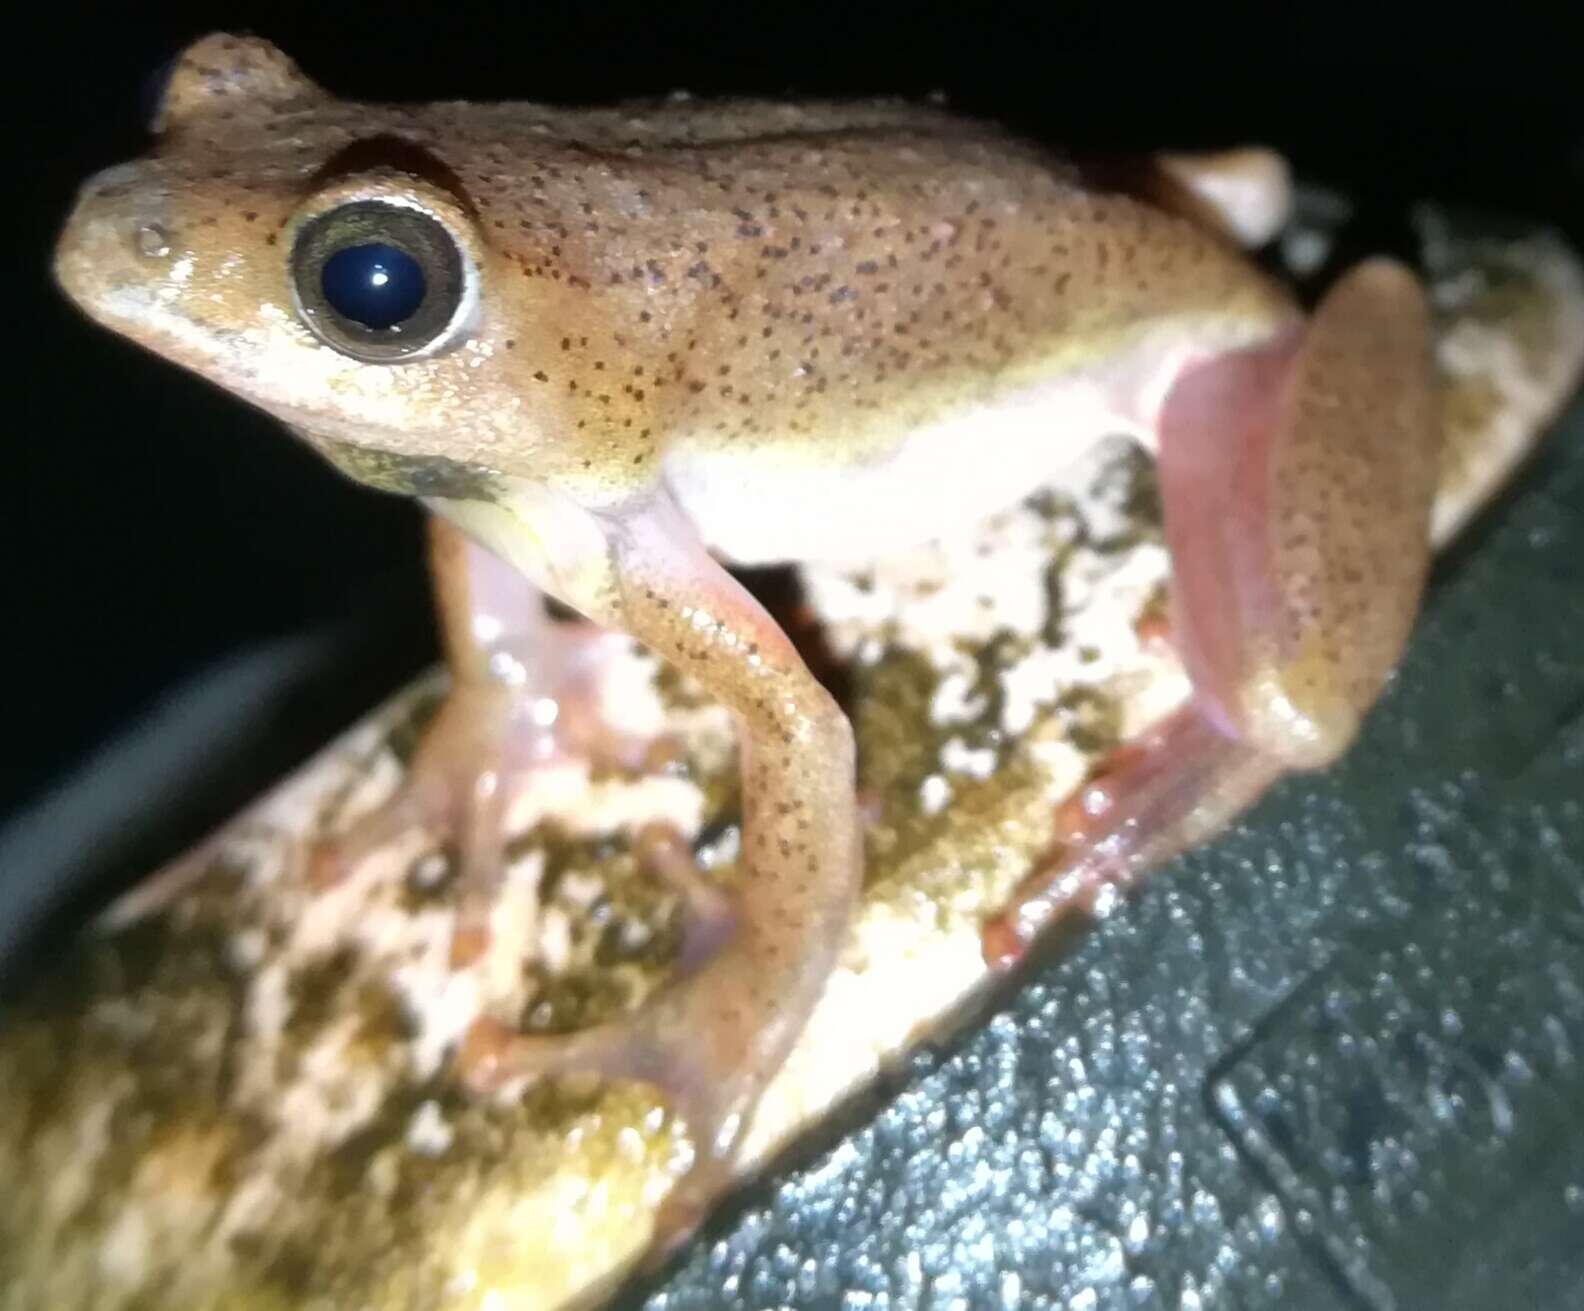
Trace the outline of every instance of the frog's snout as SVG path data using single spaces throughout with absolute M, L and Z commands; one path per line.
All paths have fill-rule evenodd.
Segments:
M 56 246 L 53 269 L 57 283 L 80 308 L 98 320 L 119 320 L 134 308 L 131 302 L 145 297 L 167 276 L 174 245 L 164 189 L 156 184 L 145 168 L 135 163 L 115 166 L 96 175 L 82 186 Z

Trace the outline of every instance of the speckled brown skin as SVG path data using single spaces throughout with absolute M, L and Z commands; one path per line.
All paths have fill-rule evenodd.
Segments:
M 308 433 L 421 460 L 442 454 L 465 467 L 601 487 L 615 498 L 652 482 L 659 457 L 669 444 L 792 444 L 823 466 L 864 463 L 940 413 L 981 406 L 1000 392 L 1123 352 L 1129 340 L 1174 329 L 1203 343 L 1256 341 L 1292 312 L 1284 294 L 1224 244 L 1181 217 L 1084 186 L 1074 169 L 992 127 L 916 106 L 666 102 L 595 111 L 508 105 L 369 106 L 332 100 L 261 43 L 219 37 L 192 49 L 174 74 L 156 153 L 85 188 L 61 264 L 63 282 L 147 288 L 152 270 L 132 247 L 131 220 L 159 223 L 174 241 L 168 262 L 192 261 L 179 295 L 138 314 L 138 339 L 200 370 Z M 473 233 L 485 299 L 469 348 L 402 366 L 397 409 L 390 375 L 322 351 L 318 371 L 288 381 L 280 375 L 311 342 L 291 311 L 284 246 L 302 202 L 334 179 L 411 181 L 414 175 L 455 199 Z M 98 294 L 78 298 L 124 331 Z M 261 304 L 281 309 L 280 321 L 260 322 Z M 99 240 L 95 221 L 120 227 Z
M 1393 261 L 1371 260 L 1350 271 L 1320 305 L 1277 392 L 1278 414 L 1266 444 L 1260 494 L 1250 493 L 1245 518 L 1259 529 L 1240 591 L 1248 608 L 1234 624 L 1244 636 L 1242 665 L 1222 685 L 1246 741 L 1297 768 L 1328 765 L 1351 741 L 1407 643 L 1429 563 L 1429 514 L 1436 483 L 1442 421 L 1434 402 L 1430 315 L 1418 279 Z M 1175 445 L 1171 406 L 1163 423 L 1163 452 Z M 1168 482 L 1178 470 L 1164 461 Z
M 1235 249 L 1253 228 L 1200 183 L 1267 168 L 1257 160 L 1182 160 L 1151 203 L 985 125 L 906 105 L 645 104 L 595 111 L 508 105 L 382 106 L 335 101 L 265 42 L 214 36 L 189 49 L 172 75 L 151 157 L 86 185 L 58 248 L 57 277 L 88 314 L 275 414 L 355 478 L 415 496 L 557 598 L 652 647 L 734 711 L 742 731 L 744 861 L 733 934 L 634 1017 L 558 1041 L 477 1028 L 461 1057 L 475 1084 L 580 1068 L 661 1084 L 687 1119 L 698 1153 L 656 1231 L 662 1244 L 686 1234 L 723 1181 L 759 1093 L 798 1035 L 839 948 L 862 873 L 850 726 L 781 632 L 710 554 L 791 559 L 878 542 L 892 549 L 1026 495 L 1074 449 L 1118 429 L 1161 436 L 1179 623 L 1196 683 L 1195 707 L 1116 786 L 1118 827 L 1095 829 L 1091 854 L 1103 864 L 1121 834 L 1134 863 L 1203 836 L 1280 771 L 1339 751 L 1400 646 L 1422 577 L 1424 544 L 1419 483 L 1376 495 L 1435 438 L 1417 398 L 1387 428 L 1412 448 L 1404 461 L 1375 464 L 1373 413 L 1418 385 L 1415 299 L 1378 270 L 1337 293 L 1305 337 L 1290 299 Z M 288 251 L 311 222 L 347 202 L 373 200 L 421 211 L 450 234 L 467 275 L 455 334 L 398 364 L 362 362 L 314 336 L 297 310 Z M 519 701 L 488 686 L 490 660 L 460 643 L 460 684 L 408 788 L 471 797 Z M 438 573 L 453 633 L 463 627 L 480 574 L 443 564 Z M 499 819 L 484 799 L 450 820 L 479 849 L 499 851 Z M 1381 327 L 1363 353 L 1346 348 L 1354 323 Z M 1332 402 L 1356 384 L 1363 405 Z

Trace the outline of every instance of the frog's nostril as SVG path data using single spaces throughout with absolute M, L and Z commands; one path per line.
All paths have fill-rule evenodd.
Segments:
M 135 227 L 133 235 L 133 246 L 138 255 L 150 259 L 160 259 L 168 256 L 171 250 L 171 243 L 168 231 L 160 224 L 153 222 L 142 222 Z

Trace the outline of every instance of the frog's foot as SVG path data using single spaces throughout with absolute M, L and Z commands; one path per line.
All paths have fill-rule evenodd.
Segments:
M 1251 802 L 1283 771 L 1281 765 L 1222 731 L 1197 706 L 1190 703 L 1138 741 L 1118 748 L 1076 794 L 1056 809 L 1056 843 L 1046 860 L 1019 886 L 1007 908 L 984 926 L 980 943 L 986 963 L 994 970 L 1016 965 L 1041 929 L 1069 914 L 1093 914 L 1106 896 L 1127 891 L 1153 868 L 1208 839 Z
M 343 880 L 368 856 L 418 827 L 446 840 L 454 865 L 461 899 L 452 940 L 452 963 L 461 967 L 476 959 L 488 944 L 488 917 L 502 875 L 511 803 L 534 772 L 575 759 L 628 772 L 646 772 L 661 766 L 675 747 L 667 740 L 651 740 L 616 730 L 602 720 L 597 692 L 599 673 L 614 640 L 582 624 L 549 626 L 535 637 L 531 669 L 525 661 L 506 661 L 488 677 L 461 673 L 425 730 L 398 791 L 345 830 L 318 840 L 309 856 L 309 883 L 322 890 Z
M 511 1085 L 527 1085 L 554 1078 L 584 1076 L 604 1081 L 641 1082 L 660 1091 L 672 1113 L 682 1120 L 693 1148 L 693 1158 L 667 1194 L 656 1215 L 650 1250 L 650 1261 L 659 1261 L 689 1239 L 732 1180 L 734 1160 L 759 1088 L 732 1074 L 743 1054 L 724 1049 L 706 1015 L 718 1002 L 703 998 L 696 978 L 683 981 L 629 1015 L 585 1031 L 551 1035 L 522 1034 L 490 1018 L 476 1020 L 467 1033 L 457 1057 L 459 1073 L 472 1092 L 490 1093 Z
M 742 928 L 734 901 L 699 874 L 686 845 L 674 830 L 654 824 L 638 835 L 641 861 L 682 895 L 683 936 L 678 965 L 680 976 L 632 1013 L 586 1030 L 563 1034 L 524 1034 L 488 1017 L 473 1022 L 457 1055 L 458 1074 L 471 1090 L 482 1093 L 563 1076 L 591 1076 L 604 1081 L 639 1081 L 658 1089 L 685 1126 L 694 1151 L 692 1162 L 667 1195 L 656 1217 L 650 1260 L 658 1262 L 693 1234 L 721 1193 L 731 1184 L 733 1160 L 760 1088 L 754 1057 L 760 1040 L 746 1012 L 737 1023 L 730 998 L 708 963 L 731 953 L 722 950 Z
M 721 1037 L 736 1030 L 718 1023 L 720 1000 L 703 972 L 741 926 L 733 900 L 701 874 L 684 839 L 672 826 L 657 823 L 646 825 L 634 840 L 640 862 L 681 896 L 683 931 L 677 968 L 681 977 L 631 1014 L 581 1032 L 556 1035 L 522 1034 L 488 1017 L 476 1021 L 467 1033 L 457 1059 L 460 1076 L 474 1091 L 490 1092 L 509 1084 L 569 1075 L 643 1081 L 660 1089 L 686 1125 L 696 1150 L 693 1163 L 669 1193 L 656 1222 L 654 1248 L 657 1258 L 672 1250 L 696 1229 L 712 1202 L 730 1182 L 731 1162 L 755 1091 L 741 1075 L 743 1053 Z
M 1249 250 L 1267 244 L 1287 222 L 1294 204 L 1291 171 L 1285 159 L 1275 152 L 1256 146 L 1213 151 L 1086 159 L 1082 166 L 1102 188 L 1122 190 L 1160 209 L 1175 213 Z

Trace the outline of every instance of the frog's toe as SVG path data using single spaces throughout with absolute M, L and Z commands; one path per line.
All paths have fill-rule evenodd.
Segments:
M 670 823 L 652 822 L 640 828 L 633 842 L 640 864 L 679 894 L 682 932 L 674 979 L 648 1002 L 627 1015 L 587 1029 L 567 1034 L 523 1034 L 491 1018 L 475 1021 L 458 1054 L 458 1073 L 475 1091 L 491 1091 L 513 1082 L 527 1083 L 570 1073 L 646 1080 L 672 1092 L 697 1112 L 700 1101 L 695 1072 L 723 1060 L 722 1050 L 708 1053 L 706 1032 L 716 1008 L 696 978 L 703 967 L 720 952 L 740 926 L 736 902 L 699 870 L 685 837 Z
M 307 853 L 306 880 L 314 891 L 326 891 L 343 882 L 364 860 L 416 828 L 434 826 L 444 812 L 444 801 L 432 778 L 410 770 L 396 792 L 374 809 L 361 815 L 348 827 L 338 832 L 322 835 L 313 840 Z
M 488 1016 L 476 1019 L 468 1029 L 456 1056 L 456 1069 L 463 1082 L 474 1092 L 489 1093 L 513 1083 L 529 1084 L 573 1072 L 606 1076 L 614 1063 L 612 1057 L 617 1036 L 610 1026 L 571 1034 L 524 1034 Z
M 678 965 L 684 973 L 696 969 L 718 952 L 737 927 L 738 917 L 732 898 L 703 875 L 696 862 L 690 845 L 675 826 L 664 822 L 650 822 L 638 831 L 635 841 L 635 849 L 642 867 L 662 880 L 681 896 L 682 942 Z
M 709 1158 L 695 1163 L 667 1194 L 656 1213 L 650 1246 L 645 1265 L 651 1271 L 661 1265 L 697 1232 L 715 1202 L 731 1183 L 729 1164 L 719 1158 Z
M 1057 809 L 1055 843 L 1049 857 L 1019 886 L 1007 908 L 984 927 L 981 947 L 987 964 L 1000 970 L 1015 965 L 1044 926 L 1071 913 L 1092 914 L 1105 892 L 1127 891 L 1148 871 L 1209 839 L 1265 789 L 1282 772 L 1281 765 L 1226 732 L 1200 702 L 1191 702 L 1138 741 L 1119 747 L 1087 783 Z

